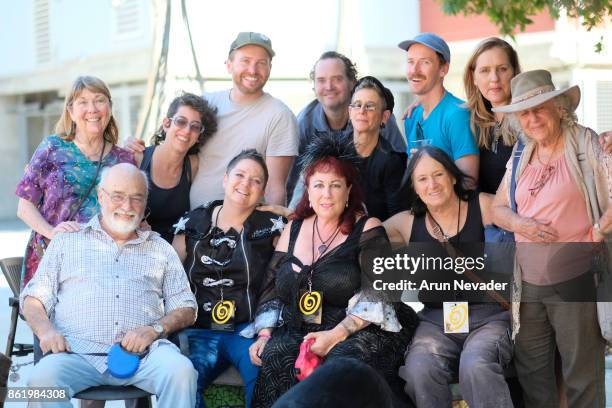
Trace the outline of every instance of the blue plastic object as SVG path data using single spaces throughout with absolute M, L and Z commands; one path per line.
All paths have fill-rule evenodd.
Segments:
M 123 379 L 128 378 L 134 375 L 138 368 L 140 363 L 141 355 L 129 352 L 122 347 L 120 343 L 115 343 L 110 349 L 108 353 L 107 363 L 109 372 L 114 377 Z

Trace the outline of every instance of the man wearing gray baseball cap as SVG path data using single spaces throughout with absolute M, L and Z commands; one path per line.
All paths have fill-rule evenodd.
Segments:
M 268 94 L 263 89 L 270 75 L 272 59 L 275 55 L 271 40 L 263 34 L 254 32 L 240 32 L 230 46 L 226 66 L 233 83 L 231 89 L 205 94 L 205 99 L 217 108 L 218 130 L 205 144 L 198 155 L 199 167 L 192 184 L 190 192 L 190 203 L 192 209 L 208 201 L 223 198 L 223 178 L 228 161 L 245 149 L 254 148 L 265 157 L 269 173 L 265 198 L 268 203 L 286 205 L 285 183 L 294 158 L 298 152 L 298 130 L 296 117 L 284 103 Z
M 463 106 L 464 102 L 445 89 L 443 83 L 444 78 L 448 72 L 451 57 L 448 45 L 441 37 L 432 33 L 420 33 L 412 39 L 400 42 L 397 46 L 407 52 L 407 64 L 406 75 L 410 89 L 417 97 L 419 104 L 405 120 L 405 132 L 408 144 L 409 156 L 411 150 L 428 143 L 445 151 L 455 162 L 459 168 L 477 182 L 479 161 L 479 152 L 474 135 L 470 130 L 469 111 Z

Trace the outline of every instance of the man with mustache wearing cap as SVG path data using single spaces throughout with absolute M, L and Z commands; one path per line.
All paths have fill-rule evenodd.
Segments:
M 463 172 L 471 177 L 477 183 L 479 163 L 479 151 L 473 134 L 470 129 L 470 122 L 469 111 L 463 106 L 464 102 L 450 93 L 444 88 L 443 81 L 449 69 L 450 59 L 450 50 L 446 42 L 436 34 L 430 33 L 421 33 L 412 39 L 400 42 L 398 46 L 407 52 L 407 64 L 406 75 L 410 89 L 417 97 L 419 104 L 405 121 L 405 132 L 409 148 L 418 140 L 429 139 L 432 145 L 441 149 L 449 155 Z

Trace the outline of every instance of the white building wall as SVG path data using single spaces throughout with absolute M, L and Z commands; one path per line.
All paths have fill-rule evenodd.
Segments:
M 133 135 L 136 120 L 134 110 L 140 96 L 146 93 L 146 82 L 153 61 L 152 54 L 156 20 L 155 4 L 163 4 L 163 0 L 0 0 L 3 11 L 0 15 L 0 104 L 0 118 L 7 141 L 0 146 L 5 161 L 0 164 L 0 190 L 12 197 L 15 184 L 35 145 L 52 126 L 65 91 L 76 76 L 86 74 L 99 76 L 110 85 L 114 101 L 114 108 L 123 138 Z M 405 53 L 397 48 L 397 43 L 419 33 L 419 0 L 310 0 L 265 0 L 259 3 L 245 0 L 224 1 L 190 0 L 187 4 L 194 44 L 207 91 L 226 88 L 231 84 L 224 62 L 231 42 L 239 31 L 259 31 L 269 36 L 277 53 L 266 90 L 287 103 L 296 114 L 314 96 L 308 76 L 314 62 L 323 51 L 340 50 L 356 62 L 360 75 L 376 75 L 391 88 L 396 98 L 396 115 L 400 115 L 411 98 L 405 78 Z M 583 101 L 579 109 L 580 120 L 599 131 L 612 127 L 612 119 L 603 110 L 612 111 L 612 30 L 607 27 L 587 33 L 572 21 L 560 19 L 554 32 L 518 34 L 516 45 L 524 69 L 549 68 L 560 85 L 579 84 L 583 91 Z M 175 78 L 168 78 L 167 94 L 174 95 L 181 89 L 198 91 L 193 81 L 193 65 L 178 1 L 173 0 L 173 38 L 170 45 L 169 71 Z M 450 43 L 453 61 L 446 83 L 447 87 L 459 96 L 463 96 L 462 75 L 465 62 L 479 40 Z M 0 218 L 13 217 L 17 199 L 0 203 Z M 603 34 L 607 47 L 602 54 L 593 54 L 593 46 Z M 50 97 L 55 98 L 55 104 L 35 103 Z
M 43 76 L 50 72 L 66 69 L 74 65 L 88 67 L 102 56 L 124 55 L 150 47 L 153 24 L 151 2 L 147 0 L 82 1 L 78 0 L 25 0 L 14 2 L 5 0 L 6 6 L 0 16 L 0 55 L 8 56 L 0 66 L 0 80 L 5 80 L 11 77 L 22 77 L 26 75 L 39 74 Z M 50 60 L 45 63 L 37 62 L 40 40 L 35 10 L 40 10 L 43 3 L 48 6 L 48 32 L 50 51 Z M 0 81 L 0 93 L 19 92 L 23 90 L 16 84 L 11 88 L 6 88 L 4 81 Z M 50 85 L 33 85 L 31 91 L 39 91 Z M 123 59 L 124 68 L 128 68 L 133 62 L 129 59 Z M 117 22 L 121 15 L 126 23 L 122 26 Z M 31 90 L 25 87 L 26 92 Z
M 5 196 L 0 201 L 0 217 L 9 218 L 14 218 L 16 211 L 16 200 L 13 199 L 15 186 L 23 173 L 24 166 L 25 148 L 20 142 L 20 138 L 15 137 L 24 124 L 19 122 L 15 109 L 18 98 L 14 97 L 0 96 L 0 122 L 2 125 L 2 143 L 0 143 L 0 156 L 2 159 L 0 166 L 0 171 L 2 175 L 0 178 L 0 190 Z
M 0 0 L 4 5 L 0 18 L 0 55 L 7 56 L 0 61 L 0 120 L 5 126 L 10 142 L 2 147 L 4 155 L 12 159 L 0 164 L 0 171 L 7 175 L 0 182 L 1 189 L 12 198 L 15 185 L 36 145 L 51 130 L 61 110 L 61 99 L 76 76 L 86 74 L 99 76 L 110 85 L 114 101 L 114 113 L 118 119 L 122 139 L 132 135 L 135 128 L 134 105 L 138 95 L 145 95 L 147 78 L 152 64 L 153 38 L 155 31 L 156 5 L 164 1 L 138 0 Z M 199 64 L 206 79 L 206 90 L 230 87 L 230 79 L 224 64 L 230 44 L 239 31 L 260 31 L 271 37 L 277 56 L 273 62 L 272 74 L 266 90 L 287 103 L 296 113 L 314 97 L 308 76 L 314 62 L 323 51 L 339 49 L 355 60 L 362 75 L 375 74 L 384 78 L 403 77 L 403 54 L 395 45 L 418 32 L 418 0 L 389 0 L 382 2 L 359 0 L 322 0 L 302 1 L 266 0 L 264 4 L 255 5 L 250 0 L 234 1 L 187 1 L 188 15 Z M 189 78 L 194 76 L 179 1 L 173 0 L 173 39 L 170 44 L 169 71 L 179 79 L 168 78 L 167 94 L 173 95 L 183 88 L 197 92 Z M 0 206 L 0 218 L 13 218 L 16 207 L 16 198 Z M 132 29 L 121 29 L 121 23 L 127 22 Z M 52 104 L 36 102 L 55 98 Z
M 13 191 L 33 151 L 43 137 L 52 132 L 62 108 L 62 99 L 73 80 L 80 75 L 94 75 L 103 79 L 111 87 L 116 111 L 123 137 L 128 137 L 136 126 L 134 116 L 129 110 L 134 95 L 143 95 L 151 61 L 151 48 L 154 23 L 150 0 L 26 0 L 16 1 L 0 0 L 3 11 L 0 15 L 0 81 L 0 121 L 3 125 L 3 142 L 0 147 L 3 160 L 0 164 L 0 190 L 9 198 L 0 202 L 0 219 L 15 217 L 17 199 Z

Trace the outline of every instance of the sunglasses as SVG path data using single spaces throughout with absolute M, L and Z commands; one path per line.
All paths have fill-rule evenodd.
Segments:
M 193 122 L 189 123 L 188 119 L 184 117 L 180 116 L 175 117 L 171 118 L 172 123 L 174 123 L 178 128 L 183 129 L 189 126 L 190 131 L 193 131 L 199 134 L 204 134 L 205 128 L 203 124 L 199 122 Z
M 416 127 L 416 140 L 424 140 L 424 134 L 421 123 L 418 121 L 417 120 Z

